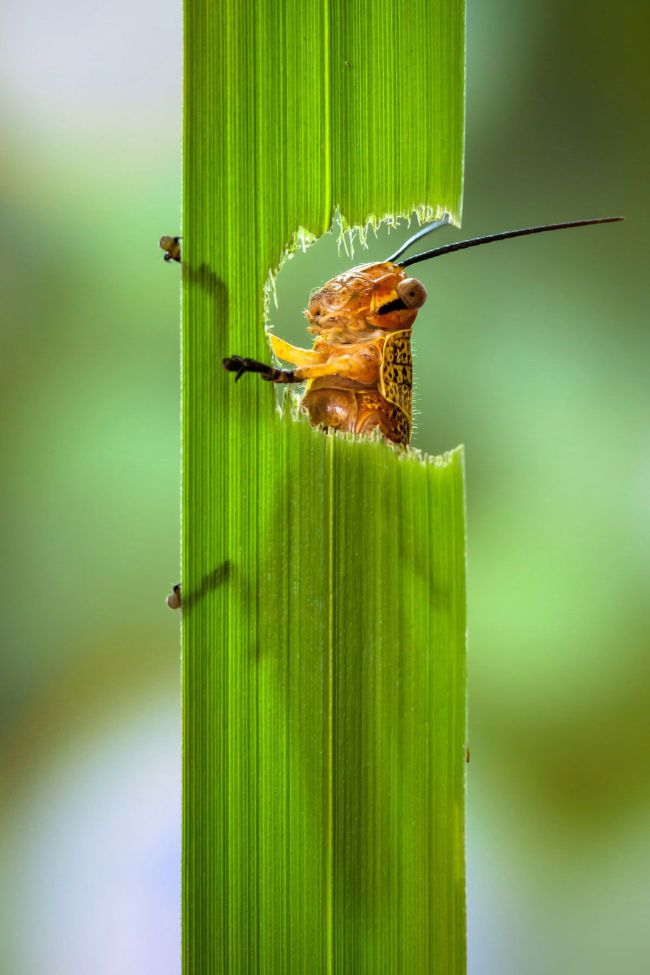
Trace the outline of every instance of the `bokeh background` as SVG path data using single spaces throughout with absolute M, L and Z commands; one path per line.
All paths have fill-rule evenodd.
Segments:
M 650 104 L 647 67 L 650 8 L 639 0 L 572 2 L 564 0 L 469 0 L 468 114 L 464 235 L 583 216 L 626 213 L 627 223 L 487 247 L 420 266 L 431 298 L 417 325 L 417 446 L 438 453 L 463 441 L 467 450 L 469 539 L 470 741 L 468 840 L 470 975 L 645 974 L 650 956 L 650 831 L 648 609 L 650 503 L 648 259 Z M 7 0 L 1 16 L 3 164 L 0 252 L 2 349 L 2 575 L 3 941 L 0 969 L 10 975 L 179 975 L 180 736 L 178 619 L 163 603 L 179 572 L 179 274 L 161 262 L 157 237 L 180 230 L 181 9 L 169 0 L 84 4 L 79 1 Z M 288 263 L 279 282 L 274 324 L 286 337 L 302 337 L 305 291 L 350 263 L 330 237 Z M 367 258 L 387 254 L 385 234 Z M 435 242 L 457 239 L 457 231 L 442 230 Z

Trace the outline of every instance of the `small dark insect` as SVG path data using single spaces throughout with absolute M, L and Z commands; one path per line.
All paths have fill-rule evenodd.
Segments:
M 378 429 L 386 440 L 405 447 L 410 442 L 412 422 L 412 378 L 411 335 L 414 322 L 427 297 L 426 289 L 418 279 L 406 276 L 406 268 L 413 264 L 486 243 L 550 231 L 620 221 L 622 216 L 574 221 L 504 232 L 445 245 L 402 260 L 397 259 L 415 242 L 448 222 L 446 218 L 421 229 L 384 262 L 357 266 L 330 280 L 311 297 L 305 314 L 309 324 L 308 331 L 316 336 L 312 351 L 296 347 L 274 335 L 270 336 L 271 347 L 277 358 L 298 367 L 291 370 L 282 370 L 249 358 L 234 356 L 223 359 L 223 368 L 236 374 L 236 382 L 246 372 L 257 373 L 264 380 L 276 383 L 307 383 L 301 406 L 313 426 L 366 435 Z
M 173 260 L 180 263 L 181 261 L 181 255 L 180 243 L 181 237 L 164 236 L 160 238 L 159 245 L 161 249 L 166 252 L 164 256 L 164 261 L 168 262 Z
M 182 604 L 181 595 L 181 585 L 179 584 L 174 585 L 171 593 L 166 597 L 166 602 L 169 608 L 175 610 L 180 608 Z

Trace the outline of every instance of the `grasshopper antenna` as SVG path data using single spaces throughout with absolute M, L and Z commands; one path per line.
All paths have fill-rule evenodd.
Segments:
M 397 258 L 413 245 L 417 241 L 438 229 L 449 224 L 450 220 L 449 214 L 445 213 L 442 218 L 434 222 L 423 227 L 406 241 L 396 252 L 386 259 L 386 263 L 395 263 Z
M 405 268 L 411 265 L 453 252 L 466 249 L 487 243 L 545 232 L 606 223 L 617 222 L 625 219 L 621 216 L 598 218 L 538 226 L 484 236 L 445 245 L 435 249 L 415 255 L 397 263 L 401 267 Z M 415 235 L 414 240 L 422 234 Z M 402 252 L 398 250 L 397 257 Z

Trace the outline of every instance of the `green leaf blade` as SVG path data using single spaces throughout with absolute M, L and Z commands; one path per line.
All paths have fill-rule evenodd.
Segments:
M 183 288 L 183 697 L 184 753 L 183 966 L 188 973 L 444 973 L 464 972 L 463 782 L 464 776 L 464 532 L 462 458 L 457 452 L 437 464 L 398 454 L 382 443 L 327 437 L 276 413 L 272 389 L 248 376 L 235 386 L 218 366 L 222 356 L 237 353 L 269 358 L 264 331 L 264 283 L 301 227 L 314 236 L 330 228 L 336 206 L 349 225 L 423 206 L 427 212 L 460 214 L 463 130 L 463 10 L 461 2 L 270 3 L 216 5 L 188 0 L 185 15 L 186 75 Z
M 464 135 L 464 3 L 390 0 L 377 3 L 372 0 L 331 0 L 331 67 L 333 202 L 349 225 L 365 225 L 370 212 L 377 218 L 399 214 L 408 216 L 415 210 L 427 205 L 437 216 L 446 211 L 460 221 Z

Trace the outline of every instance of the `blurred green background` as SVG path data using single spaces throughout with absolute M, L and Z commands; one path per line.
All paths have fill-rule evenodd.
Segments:
M 649 776 L 648 545 L 650 531 L 649 352 L 647 262 L 649 111 L 647 49 L 650 9 L 646 3 L 469 0 L 468 114 L 464 236 L 550 221 L 624 212 L 627 223 L 499 244 L 419 266 L 431 296 L 415 330 L 418 424 L 415 445 L 438 453 L 463 441 L 467 450 L 469 540 L 470 736 L 468 847 L 470 975 L 645 973 L 648 969 Z M 4 8 L 2 237 L 3 645 L 2 713 L 4 934 L 0 970 L 15 975 L 179 974 L 179 621 L 163 599 L 179 573 L 179 273 L 162 263 L 157 238 L 180 230 L 180 8 L 168 1 L 91 7 L 72 0 L 51 9 L 40 0 L 13 0 Z M 285 266 L 272 319 L 280 335 L 297 340 L 306 334 L 300 313 L 310 289 L 350 264 L 331 236 Z M 355 261 L 384 256 L 405 230 L 378 241 Z M 458 231 L 445 229 L 434 242 L 458 239 Z

